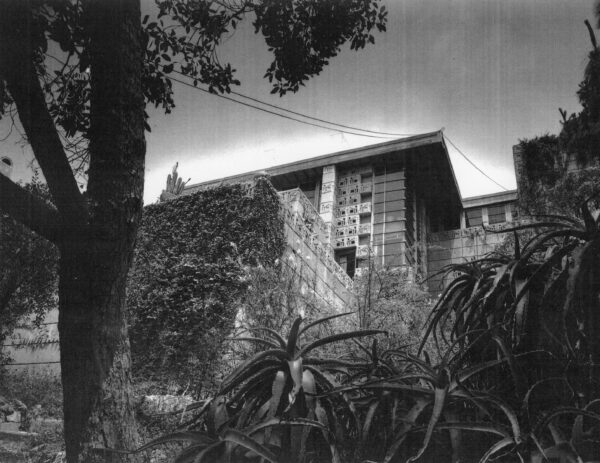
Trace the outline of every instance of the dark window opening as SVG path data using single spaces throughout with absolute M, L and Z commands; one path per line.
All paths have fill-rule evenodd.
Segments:
M 356 266 L 356 248 L 347 249 L 335 252 L 335 260 L 346 273 L 352 278 L 354 277 Z
M 502 205 L 492 206 L 488 206 L 488 221 L 490 225 L 495 224 L 502 223 L 506 221 L 505 207 L 503 203 Z
M 465 212 L 466 220 L 466 227 L 470 227 L 481 226 L 483 223 L 482 211 L 481 208 L 475 208 L 471 209 L 467 209 Z
M 512 221 L 514 221 L 518 220 L 519 216 L 519 214 L 518 209 L 516 203 L 511 203 L 510 206 Z

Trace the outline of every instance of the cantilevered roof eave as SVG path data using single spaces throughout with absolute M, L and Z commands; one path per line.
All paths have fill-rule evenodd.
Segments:
M 460 199 L 460 193 L 444 141 L 442 130 L 404 138 L 347 150 L 331 153 L 272 167 L 221 178 L 186 186 L 184 190 L 193 190 L 223 183 L 232 183 L 247 180 L 259 174 L 267 174 L 273 177 L 304 170 L 318 168 L 333 164 L 337 164 L 409 149 L 438 143 L 442 145 L 451 170 L 455 187 Z

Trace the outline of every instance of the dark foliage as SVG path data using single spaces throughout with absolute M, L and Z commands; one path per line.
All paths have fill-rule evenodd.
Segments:
M 18 322 L 22 322 L 24 317 L 31 317 L 35 323 L 40 323 L 48 312 L 57 307 L 57 290 L 58 276 L 57 272 L 58 260 L 58 251 L 53 244 L 42 238 L 8 216 L 0 214 L 0 342 L 4 341 L 13 331 Z M 25 188 L 45 200 L 49 196 L 46 188 L 35 180 Z
M 177 380 L 185 386 L 192 382 L 194 387 L 200 387 L 217 359 L 224 338 L 233 328 L 233 323 L 240 305 L 239 299 L 246 289 L 247 273 L 257 266 L 274 267 L 283 252 L 283 225 L 280 218 L 278 197 L 266 179 L 258 179 L 251 189 L 240 185 L 220 187 L 147 207 L 139 234 L 135 260 L 129 280 L 128 301 L 131 312 L 131 340 L 135 371 L 138 375 L 148 378 Z

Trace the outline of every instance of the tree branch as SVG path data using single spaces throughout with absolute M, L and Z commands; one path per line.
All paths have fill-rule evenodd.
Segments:
M 56 209 L 55 209 L 23 188 L 13 182 L 6 176 L 0 174 L 0 211 L 7 214 L 43 237 L 54 243 L 58 242 L 61 232 L 61 226 L 60 217 Z
M 33 47 L 36 31 L 30 20 L 29 2 L 7 2 L 2 2 L 2 19 L 0 19 L 0 77 L 4 79 L 17 108 L 19 119 L 46 180 L 54 202 L 64 221 L 72 225 L 81 224 L 87 220 L 87 210 L 86 203 L 78 187 L 52 118 L 49 113 L 35 67 L 35 51 Z

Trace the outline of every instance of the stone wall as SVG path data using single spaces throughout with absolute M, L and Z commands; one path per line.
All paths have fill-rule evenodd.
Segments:
M 352 280 L 339 265 L 335 262 L 333 249 L 330 243 L 331 222 L 324 221 L 321 214 L 316 211 L 311 203 L 299 189 L 295 189 L 279 193 L 282 200 L 282 213 L 284 217 L 284 231 L 286 246 L 282 262 L 297 275 L 300 292 L 311 292 L 325 305 L 336 311 L 343 311 L 354 308 L 355 303 Z
M 429 291 L 435 295 L 440 293 L 448 279 L 452 278 L 451 274 L 447 276 L 445 281 L 442 275 L 434 275 L 448 265 L 463 263 L 476 259 L 496 250 L 505 240 L 508 234 L 501 231 L 514 227 L 522 222 L 507 222 L 499 224 L 474 227 L 428 234 L 428 269 L 430 277 L 428 281 Z

